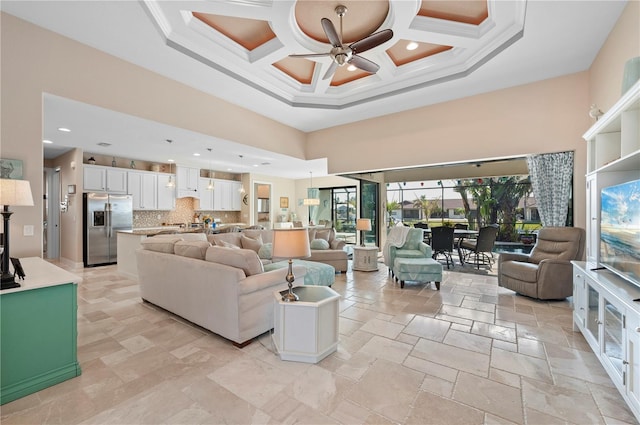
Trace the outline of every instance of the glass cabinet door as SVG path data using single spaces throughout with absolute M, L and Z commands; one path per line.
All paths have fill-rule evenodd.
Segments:
M 622 311 L 605 299 L 604 300 L 604 309 L 603 344 L 602 351 L 604 355 L 621 379 L 625 368 L 624 361 L 625 357 L 623 340 L 624 324 L 624 315 Z
M 599 345 L 600 338 L 599 340 L 600 334 L 599 330 L 600 326 L 599 313 L 599 293 L 590 285 L 588 285 L 588 294 L 587 298 L 588 302 L 587 311 L 587 319 L 586 321 L 587 329 L 591 335 L 595 340 L 594 342 Z

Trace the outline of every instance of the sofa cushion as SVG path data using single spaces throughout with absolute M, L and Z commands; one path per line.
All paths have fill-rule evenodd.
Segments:
M 264 270 L 263 265 L 255 251 L 247 249 L 235 249 L 217 246 L 212 246 L 207 249 L 205 260 L 207 261 L 222 264 L 237 268 L 242 269 L 247 277 L 248 276 L 263 273 Z
M 174 244 L 182 240 L 182 237 L 151 237 L 147 238 L 141 242 L 142 249 L 158 252 L 165 253 L 174 254 Z
M 328 241 L 324 239 L 315 239 L 310 242 L 310 249 L 319 250 L 324 250 L 329 249 L 330 246 Z
M 242 237 L 241 235 L 241 240 L 242 248 L 246 249 L 250 249 L 256 252 L 256 253 L 259 252 L 260 247 L 264 245 L 263 244 L 262 238 L 259 234 L 258 236 L 254 238 L 248 237 L 243 235 Z
M 176 255 L 178 255 L 203 260 L 205 257 L 207 249 L 212 245 L 208 241 L 196 240 L 184 240 L 175 243 L 174 247 L 174 251 Z
M 271 260 L 272 258 L 272 243 L 265 243 L 259 248 L 258 253 L 259 258 L 262 259 Z

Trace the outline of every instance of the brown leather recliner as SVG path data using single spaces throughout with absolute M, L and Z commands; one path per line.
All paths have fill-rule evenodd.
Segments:
M 503 253 L 499 255 L 498 264 L 498 285 L 510 289 L 520 294 L 543 300 L 552 299 L 562 299 L 572 295 L 573 291 L 572 270 L 571 260 L 582 260 L 585 246 L 585 229 L 573 227 L 546 227 L 539 230 L 536 244 L 529 255 L 512 253 Z

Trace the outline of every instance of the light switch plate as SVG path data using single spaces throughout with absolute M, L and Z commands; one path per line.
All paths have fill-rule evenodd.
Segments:
M 23 230 L 23 236 L 33 236 L 34 234 L 34 226 L 32 225 L 24 225 Z

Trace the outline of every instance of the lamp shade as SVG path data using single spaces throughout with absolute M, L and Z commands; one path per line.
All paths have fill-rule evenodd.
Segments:
M 363 231 L 368 231 L 372 230 L 371 221 L 370 219 L 362 218 L 356 220 L 356 230 Z
M 13 206 L 33 206 L 34 204 L 29 180 L 0 179 L 0 205 Z
M 308 232 L 307 228 L 299 228 L 297 229 L 273 229 L 273 241 L 272 256 L 282 258 L 302 258 L 311 256 Z

